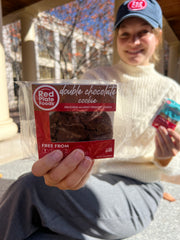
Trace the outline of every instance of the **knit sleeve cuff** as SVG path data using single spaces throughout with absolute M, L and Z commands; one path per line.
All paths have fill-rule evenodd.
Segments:
M 180 153 L 179 153 L 174 157 L 173 157 L 169 163 L 169 164 L 166 165 L 165 163 L 169 160 L 168 159 L 164 159 L 164 167 L 163 164 L 158 161 L 158 159 L 154 158 L 153 163 L 154 161 L 154 163 L 159 169 L 166 174 L 171 175 L 180 175 Z

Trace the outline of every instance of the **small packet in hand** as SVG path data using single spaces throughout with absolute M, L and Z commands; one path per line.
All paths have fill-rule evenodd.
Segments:
M 166 128 L 170 128 L 174 130 L 175 129 L 178 122 L 179 120 L 180 122 L 180 104 L 179 104 L 173 100 L 167 98 L 164 103 L 161 107 L 154 119 L 152 123 L 152 127 L 153 125 L 156 129 L 157 128 L 160 126 L 162 126 Z

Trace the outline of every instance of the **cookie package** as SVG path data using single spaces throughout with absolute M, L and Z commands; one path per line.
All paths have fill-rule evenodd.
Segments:
M 166 128 L 170 128 L 174 130 L 175 129 L 177 124 L 180 120 L 180 104 L 179 104 L 173 100 L 168 98 L 166 98 L 155 116 L 152 122 L 152 126 L 156 128 L 160 127 L 158 126 L 163 126 Z
M 61 150 L 65 156 L 75 149 L 80 148 L 89 156 L 94 159 L 105 158 L 110 158 L 114 156 L 114 151 L 115 141 L 113 138 L 113 127 L 114 113 L 116 110 L 116 103 L 117 87 L 115 83 L 110 83 L 100 81 L 96 83 L 90 83 L 85 81 L 79 80 L 75 82 L 64 80 L 64 81 L 48 83 L 46 82 L 37 82 L 31 83 L 31 92 L 32 106 L 29 105 L 30 111 L 34 116 L 35 132 L 38 155 L 39 158 L 54 150 Z M 33 126 L 31 125 L 30 131 L 34 132 Z M 27 108 L 23 110 L 27 112 Z M 29 133 L 25 133 L 26 137 Z M 25 127 L 22 128 L 26 131 Z

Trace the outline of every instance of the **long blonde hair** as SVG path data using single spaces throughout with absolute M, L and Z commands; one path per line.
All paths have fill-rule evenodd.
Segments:
M 155 28 L 157 29 L 153 29 L 153 33 L 154 33 L 158 40 L 158 45 L 156 47 L 155 51 L 150 60 L 152 63 L 157 64 L 159 62 L 160 58 L 160 54 L 163 47 L 163 41 L 162 30 L 159 28 Z

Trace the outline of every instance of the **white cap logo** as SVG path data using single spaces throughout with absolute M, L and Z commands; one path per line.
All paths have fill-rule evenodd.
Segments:
M 136 11 L 145 9 L 147 6 L 147 1 L 145 0 L 133 0 L 129 2 L 128 5 L 128 9 L 129 9 L 133 11 L 133 10 Z

